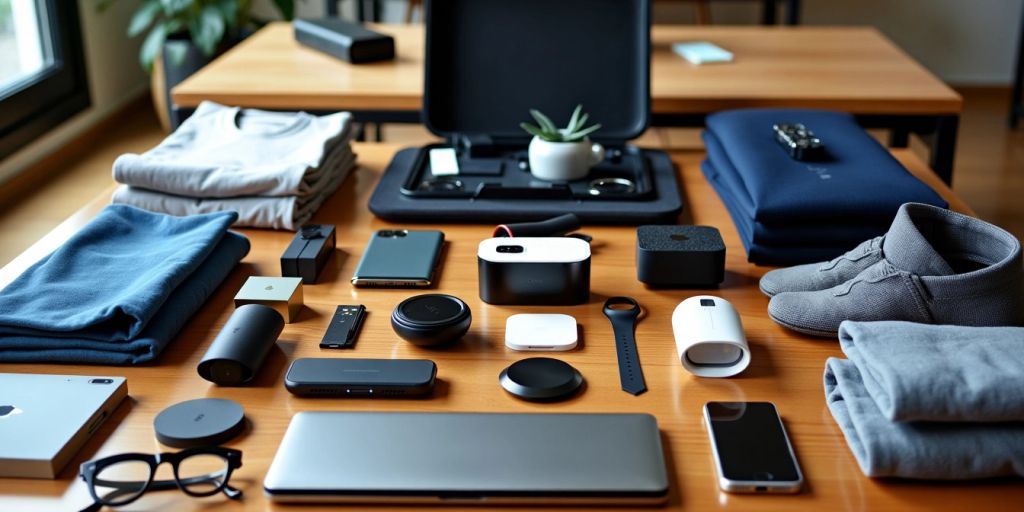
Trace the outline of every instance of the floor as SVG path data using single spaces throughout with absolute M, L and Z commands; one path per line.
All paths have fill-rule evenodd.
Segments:
M 0 206 L 0 265 L 5 264 L 91 199 L 111 185 L 111 164 L 118 155 L 127 152 L 142 152 L 158 143 L 163 135 L 156 117 L 150 108 L 138 106 L 126 111 L 110 131 L 69 159 L 58 176 L 21 198 Z M 963 89 L 965 109 L 961 124 L 954 179 L 954 189 L 982 218 L 1006 228 L 1020 238 L 1024 237 L 1024 129 L 1010 131 L 1005 124 L 1010 92 L 1004 88 L 989 89 Z M 644 146 L 671 149 L 700 148 L 699 131 L 692 129 L 651 129 L 637 142 Z M 390 125 L 384 128 L 385 141 L 419 145 L 434 138 L 421 127 Z

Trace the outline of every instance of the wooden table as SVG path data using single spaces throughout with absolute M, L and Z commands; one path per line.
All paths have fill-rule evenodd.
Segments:
M 228 398 L 241 402 L 252 424 L 246 433 L 228 445 L 244 450 L 243 466 L 231 479 L 246 492 L 243 501 L 235 503 L 218 496 L 198 501 L 177 492 L 153 492 L 130 510 L 253 510 L 298 508 L 267 504 L 260 485 L 292 414 L 306 410 L 574 412 L 648 412 L 656 415 L 669 453 L 672 509 L 895 510 L 1001 510 L 1024 502 L 1024 487 L 1017 482 L 923 483 L 874 480 L 862 476 L 823 400 L 822 375 L 825 358 L 841 355 L 836 341 L 806 338 L 780 328 L 766 316 L 767 299 L 757 289 L 757 280 L 768 269 L 748 264 L 726 211 L 699 171 L 700 153 L 676 153 L 691 223 L 719 226 L 728 245 L 726 282 L 714 293 L 732 302 L 741 313 L 754 360 L 742 375 L 727 379 L 697 379 L 684 371 L 677 360 L 670 324 L 671 311 L 682 299 L 708 291 L 648 289 L 635 280 L 635 230 L 627 227 L 586 227 L 585 232 L 594 236 L 591 301 L 571 308 L 489 306 L 478 300 L 475 255 L 478 242 L 490 234 L 488 225 L 422 226 L 444 230 L 448 241 L 436 291 L 463 297 L 473 310 L 473 325 L 468 335 L 453 347 L 431 350 L 413 346 L 395 336 L 388 322 L 391 309 L 414 291 L 389 289 L 354 289 L 348 281 L 372 231 L 396 226 L 374 218 L 366 209 L 366 202 L 395 146 L 365 144 L 356 146 L 361 166 L 314 218 L 315 222 L 337 224 L 338 251 L 318 284 L 305 286 L 305 307 L 297 322 L 288 325 L 252 386 L 231 388 L 215 386 L 196 375 L 196 365 L 231 313 L 233 295 L 249 275 L 279 275 L 278 258 L 292 238 L 292 233 L 245 229 L 253 249 L 153 365 L 140 367 L 3 364 L 0 371 L 127 376 L 130 397 L 55 480 L 0 479 L 0 510 L 75 510 L 89 503 L 86 487 L 75 476 L 82 461 L 128 451 L 154 452 L 162 449 L 154 439 L 152 420 L 159 411 L 172 403 L 204 396 Z M 700 417 L 702 404 L 710 400 L 767 400 L 775 402 L 784 418 L 808 483 L 803 493 L 796 496 L 727 495 L 718 491 L 707 438 Z M 556 311 L 575 315 L 583 329 L 581 349 L 557 355 L 578 368 L 587 380 L 586 391 L 567 402 L 547 404 L 528 403 L 507 395 L 497 384 L 499 370 L 528 354 L 510 352 L 503 345 L 503 322 L 512 313 Z M 303 399 L 291 396 L 282 385 L 288 362 L 299 357 L 429 358 L 438 362 L 440 385 L 430 400 Z M 634 296 L 647 311 L 637 330 L 639 352 L 649 391 L 635 398 L 620 390 L 610 325 L 600 310 L 607 295 Z M 365 303 L 370 313 L 353 351 L 320 350 L 317 345 L 336 304 Z M 108 200 L 103 196 L 0 271 L 0 286 L 22 271 L 25 265 L 49 252 L 94 215 Z M 916 174 L 936 188 L 957 210 L 968 210 L 920 161 L 901 150 L 896 155 Z
M 930 166 L 948 183 L 951 179 L 961 97 L 872 27 L 707 27 L 652 26 L 651 85 L 652 121 L 655 126 L 702 126 L 705 114 L 721 110 L 748 107 L 796 107 L 833 109 L 857 114 L 864 126 L 893 128 L 892 146 L 905 147 L 909 131 L 923 134 L 932 147 Z M 424 27 L 416 25 L 370 25 L 395 37 L 397 58 L 392 62 L 352 65 L 295 43 L 289 23 L 272 23 L 172 89 L 172 103 L 188 112 L 205 99 L 227 104 L 270 109 L 324 111 L 350 110 L 362 122 L 420 122 L 424 69 Z M 694 67 L 671 52 L 671 42 L 706 39 L 735 53 L 735 63 Z

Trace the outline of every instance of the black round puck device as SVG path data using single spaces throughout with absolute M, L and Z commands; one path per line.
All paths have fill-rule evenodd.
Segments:
M 426 294 L 411 297 L 401 302 L 394 310 L 391 317 L 392 326 L 398 335 L 411 343 L 421 346 L 433 346 L 446 344 L 461 338 L 469 329 L 471 322 L 471 313 L 467 304 L 459 298 L 444 294 Z
M 499 381 L 504 389 L 515 396 L 528 400 L 551 401 L 567 398 L 579 390 L 583 382 L 583 377 L 575 368 L 561 360 L 550 358 L 538 357 L 520 360 L 506 368 L 499 374 Z
M 242 407 L 236 401 L 216 398 L 201 398 L 178 403 L 161 411 L 154 420 L 154 427 L 158 441 L 165 445 L 178 448 L 219 445 L 232 439 L 244 429 L 245 417 Z

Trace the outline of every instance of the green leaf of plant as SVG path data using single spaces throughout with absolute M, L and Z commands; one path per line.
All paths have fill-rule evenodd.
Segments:
M 579 120 L 580 116 L 582 112 L 582 105 L 578 104 L 574 110 L 571 116 L 568 124 L 566 130 L 570 133 L 575 131 L 580 127 Z
M 240 22 L 239 11 L 239 4 L 237 0 L 216 0 L 214 6 L 219 9 L 226 23 L 228 30 L 233 32 L 237 30 Z
M 162 47 L 168 33 L 168 28 L 167 24 L 159 23 L 150 30 L 140 49 L 140 63 L 147 72 L 152 72 L 152 66 L 157 54 Z
M 291 21 L 294 17 L 294 13 L 295 5 L 294 0 L 274 0 L 274 3 L 278 9 L 282 16 L 284 20 Z
M 545 132 L 558 133 L 558 129 L 550 119 L 545 115 L 539 111 L 535 109 L 530 109 L 530 113 L 539 124 L 540 126 Z
M 146 0 L 134 14 L 129 23 L 127 34 L 130 37 L 135 37 L 142 33 L 152 24 L 156 17 L 161 11 L 162 8 L 158 0 Z
M 179 67 L 184 63 L 189 47 L 186 41 L 182 40 L 168 40 L 163 44 L 164 55 L 168 60 L 170 65 L 176 68 Z
M 173 16 L 182 12 L 192 7 L 193 0 L 159 0 L 165 13 L 169 16 Z
M 98 0 L 96 6 L 96 10 L 101 13 L 105 12 L 115 0 Z
M 601 124 L 596 124 L 592 126 L 571 134 L 568 134 L 565 138 L 566 141 L 577 141 L 581 140 L 588 135 L 596 131 L 601 128 Z
M 212 56 L 223 37 L 225 32 L 225 22 L 221 10 L 211 5 L 207 5 L 202 8 L 198 16 L 191 21 L 189 29 L 192 40 L 203 53 L 208 56 Z

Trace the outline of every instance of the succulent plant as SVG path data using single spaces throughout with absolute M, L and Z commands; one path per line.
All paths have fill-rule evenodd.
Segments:
M 577 105 L 571 116 L 568 125 L 563 129 L 558 129 L 548 116 L 535 109 L 530 110 L 531 115 L 539 124 L 520 123 L 521 129 L 548 142 L 576 142 L 599 129 L 602 125 L 596 124 L 589 127 L 584 127 L 589 115 L 582 112 L 582 105 Z

